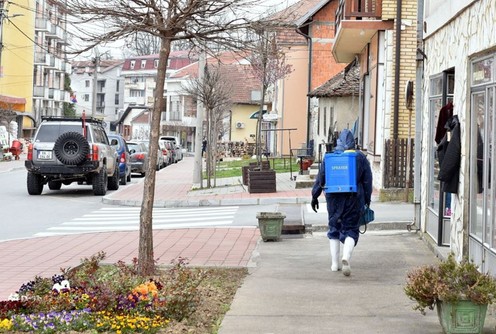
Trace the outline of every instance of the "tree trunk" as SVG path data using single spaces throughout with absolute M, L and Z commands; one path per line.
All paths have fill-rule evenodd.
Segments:
M 262 86 L 262 94 L 260 104 L 260 108 L 257 120 L 257 124 L 256 143 L 255 151 L 256 153 L 258 166 L 261 167 L 261 161 L 262 161 L 260 149 L 261 147 L 261 142 L 262 132 L 261 130 L 262 126 L 263 108 L 265 101 L 264 99 L 265 95 L 266 87 L 264 83 Z
M 153 274 L 155 269 L 153 246 L 153 233 L 152 214 L 155 190 L 156 172 L 155 168 L 157 160 L 159 134 L 161 113 L 164 108 L 164 98 L 163 96 L 167 62 L 170 52 L 170 39 L 162 38 L 159 56 L 159 61 L 157 73 L 156 87 L 150 129 L 150 149 L 146 177 L 145 175 L 143 197 L 140 214 L 139 252 L 138 257 L 138 274 L 145 276 Z

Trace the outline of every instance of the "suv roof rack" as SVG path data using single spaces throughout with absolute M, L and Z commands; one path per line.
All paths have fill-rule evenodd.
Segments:
M 57 116 L 41 116 L 41 120 L 44 121 L 83 121 L 83 117 L 77 117 Z M 96 118 L 90 117 L 86 118 L 85 117 L 85 122 L 90 123 L 95 123 L 101 125 L 103 124 L 102 120 Z

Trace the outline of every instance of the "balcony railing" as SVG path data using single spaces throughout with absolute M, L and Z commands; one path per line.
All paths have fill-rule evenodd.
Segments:
M 375 19 L 381 19 L 382 15 L 382 0 L 340 0 L 338 8 L 336 12 L 336 35 L 342 20 L 352 20 Z

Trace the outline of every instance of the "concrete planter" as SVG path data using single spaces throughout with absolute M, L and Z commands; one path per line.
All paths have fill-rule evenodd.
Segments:
M 279 241 L 281 237 L 282 231 L 283 222 L 286 217 L 285 215 L 279 212 L 258 212 L 256 218 L 257 216 L 260 231 L 263 241 L 267 241 L 271 240 L 275 241 Z
M 488 305 L 479 305 L 467 300 L 460 300 L 462 301 L 452 303 L 444 302 L 437 302 L 436 306 L 439 319 L 445 333 L 448 334 L 482 334 Z

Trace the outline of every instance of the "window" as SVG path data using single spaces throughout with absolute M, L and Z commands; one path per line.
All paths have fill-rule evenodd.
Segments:
M 141 60 L 141 69 L 145 69 L 146 67 L 146 60 Z
M 320 107 L 318 107 L 317 112 L 317 135 L 320 135 L 321 130 L 320 127 L 321 122 L 320 120 L 321 116 Z
M 83 100 L 86 102 L 90 101 L 89 100 L 89 94 L 84 94 L 83 96 Z
M 115 97 L 114 104 L 118 105 L 119 103 L 119 94 L 115 94 Z
M 116 80 L 116 92 L 119 92 L 120 84 L 120 80 Z
M 132 89 L 130 91 L 130 97 L 144 97 L 144 90 L 140 90 Z
M 160 60 L 156 59 L 154 61 L 154 68 L 158 68 L 158 65 L 159 61 Z
M 450 208 L 450 204 L 451 194 L 447 193 L 441 200 L 440 185 L 440 181 L 437 179 L 439 171 L 439 162 L 437 156 L 437 149 L 438 143 L 436 139 L 440 142 L 443 136 L 437 133 L 437 129 L 444 129 L 444 124 L 437 124 L 446 120 L 446 112 L 443 112 L 444 116 L 440 118 L 441 109 L 449 102 L 453 103 L 454 83 L 454 70 L 452 69 L 430 78 L 429 101 L 430 129 L 429 133 L 434 134 L 428 138 L 430 151 L 429 156 L 429 187 L 428 192 L 429 206 L 436 215 L 440 212 L 440 201 L 444 202 L 445 207 L 442 211 L 443 213 Z
M 472 63 L 471 74 L 471 99 L 469 116 L 471 116 L 470 137 L 470 211 L 470 235 L 495 250 L 496 246 L 496 190 L 494 186 L 496 179 L 492 168 L 496 163 L 496 72 L 494 66 L 496 62 L 496 53 L 488 57 L 476 60 Z
M 327 132 L 327 107 L 324 107 L 323 118 L 323 124 L 324 134 L 328 133 Z
M 85 80 L 85 87 L 90 87 L 90 80 Z
M 135 60 L 131 60 L 130 65 L 130 69 L 134 69 L 135 67 L 135 63 L 136 61 Z

